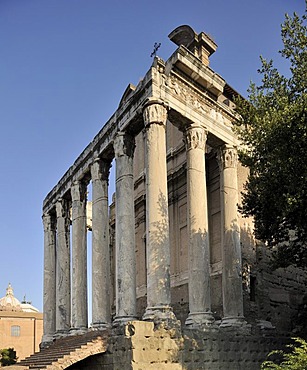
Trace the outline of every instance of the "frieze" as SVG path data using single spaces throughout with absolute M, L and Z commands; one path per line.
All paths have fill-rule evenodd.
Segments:
M 177 96 L 183 100 L 191 106 L 198 112 L 201 114 L 206 114 L 215 121 L 227 127 L 232 127 L 231 121 L 235 118 L 228 112 L 223 110 L 223 108 L 209 96 L 208 92 L 204 91 L 199 91 L 191 87 L 191 85 L 183 81 L 183 78 L 187 79 L 186 77 L 180 78 L 181 77 L 173 72 L 169 76 L 163 75 L 161 79 L 162 81 L 161 87 L 171 90 L 173 94 Z M 195 81 L 191 81 L 191 84 L 195 84 Z
M 162 79 L 162 84 L 166 87 L 170 89 L 174 94 L 178 96 L 190 105 L 196 110 L 202 114 L 204 113 L 209 114 L 209 109 L 213 106 L 210 101 L 206 99 L 186 84 L 179 80 L 173 73 L 169 77 L 163 76 L 166 77 Z

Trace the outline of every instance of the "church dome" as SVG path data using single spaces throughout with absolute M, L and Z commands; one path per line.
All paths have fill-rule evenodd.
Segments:
M 6 290 L 6 295 L 2 298 L 0 300 L 0 311 L 22 311 L 22 307 L 20 301 L 16 298 L 14 296 L 13 290 L 11 284 L 9 283 L 8 287 Z
M 26 301 L 25 296 L 24 299 L 21 303 L 21 305 L 22 311 L 27 312 L 39 312 L 39 310 L 30 303 L 32 302 Z

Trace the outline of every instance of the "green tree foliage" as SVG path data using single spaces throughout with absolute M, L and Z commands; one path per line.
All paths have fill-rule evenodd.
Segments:
M 0 350 L 0 356 L 1 356 L 0 360 L 1 366 L 7 366 L 15 364 L 17 362 L 16 351 L 15 352 L 13 348 L 6 348 L 8 349 L 4 349 Z
M 292 338 L 296 342 L 295 346 L 294 344 L 288 345 L 292 352 L 286 353 L 283 351 L 272 351 L 267 357 L 275 356 L 283 358 L 279 361 L 274 361 L 268 360 L 262 363 L 261 370 L 269 370 L 273 369 L 278 370 L 307 370 L 307 343 L 303 339 L 297 338 Z
M 306 11 L 301 17 L 295 13 L 291 16 L 287 15 L 281 29 L 281 35 L 284 47 L 279 54 L 289 62 L 289 77 L 281 74 L 274 66 L 272 60 L 268 61 L 261 57 L 262 66 L 258 71 L 262 77 L 262 82 L 260 86 L 251 83 L 247 100 L 237 99 L 237 108 L 240 118 L 235 129 L 243 143 L 243 148 L 239 153 L 242 164 L 249 167 L 250 173 L 243 196 L 242 213 L 247 216 L 253 216 L 255 221 L 255 232 L 258 239 L 266 243 L 269 247 L 278 246 L 275 260 L 278 267 L 293 264 L 300 266 L 307 266 L 307 137 L 307 121 L 306 117 L 307 105 L 307 0 L 306 1 Z

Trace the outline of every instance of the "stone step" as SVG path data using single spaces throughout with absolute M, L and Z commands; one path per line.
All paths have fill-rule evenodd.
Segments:
M 46 368 L 61 359 L 74 353 L 79 350 L 89 348 L 96 343 L 98 339 L 106 338 L 107 331 L 101 332 L 97 331 L 93 331 L 82 335 L 71 336 L 57 339 L 50 346 L 43 349 L 39 352 L 37 352 L 25 359 L 20 361 L 17 365 L 25 366 L 29 369 L 42 369 Z

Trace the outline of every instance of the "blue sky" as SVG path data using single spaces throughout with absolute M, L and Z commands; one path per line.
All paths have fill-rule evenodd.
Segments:
M 155 42 L 162 43 L 157 55 L 166 60 L 177 47 L 166 36 L 179 25 L 188 24 L 198 32 L 204 31 L 212 36 L 218 45 L 217 51 L 211 58 L 210 66 L 241 94 L 245 96 L 250 80 L 258 81 L 257 70 L 260 66 L 259 55 L 273 59 L 282 72 L 287 73 L 288 64 L 281 60 L 277 52 L 281 48 L 280 27 L 286 13 L 303 13 L 305 6 L 304 0 L 190 0 L 162 1 L 132 0 L 128 1 L 82 0 L 0 0 L 0 171 L 1 175 L 0 190 L 0 246 L 1 258 L 0 281 L 0 297 L 4 295 L 7 285 L 11 281 L 16 297 L 21 300 L 25 294 L 32 304 L 42 310 L 43 256 L 43 231 L 41 219 L 43 199 L 115 110 L 128 83 L 136 84 L 150 67 L 152 60 L 150 56 Z

